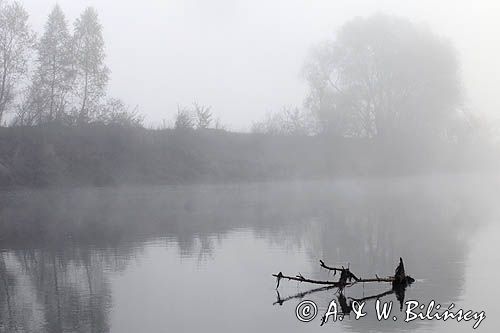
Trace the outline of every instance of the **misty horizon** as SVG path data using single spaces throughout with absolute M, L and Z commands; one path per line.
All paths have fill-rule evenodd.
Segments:
M 500 80 L 500 37 L 499 4 L 473 2 L 305 0 L 274 1 L 188 0 L 92 0 L 0 0 L 0 333 L 209 332 L 388 332 L 498 332 L 498 299 L 490 277 L 498 275 L 500 219 L 500 102 L 496 95 Z
M 497 119 L 496 111 L 500 105 L 494 90 L 500 79 L 500 66 L 495 60 L 500 54 L 498 39 L 499 24 L 494 19 L 494 3 L 484 3 L 473 7 L 465 2 L 412 2 L 399 7 L 395 1 L 380 3 L 367 1 L 347 2 L 316 1 L 311 5 L 305 1 L 253 3 L 218 1 L 208 4 L 196 1 L 150 1 L 146 2 L 122 1 L 118 7 L 110 1 L 57 1 L 66 15 L 69 26 L 85 7 L 94 6 L 98 12 L 103 29 L 107 65 L 111 71 L 108 92 L 133 107 L 138 106 L 140 113 L 145 116 L 144 125 L 155 127 L 165 122 L 172 125 L 178 106 L 189 106 L 196 102 L 208 106 L 229 130 L 248 132 L 254 122 L 261 121 L 267 114 L 279 112 L 283 107 L 302 107 L 307 94 L 307 84 L 300 73 L 311 49 L 325 41 L 334 39 L 338 28 L 356 16 L 367 17 L 377 13 L 396 15 L 428 28 L 438 35 L 449 39 L 457 50 L 464 88 L 464 109 L 486 122 Z M 29 22 L 37 34 L 41 33 L 47 18 L 55 3 L 24 0 L 23 4 L 30 15 Z M 455 14 L 450 16 L 452 6 Z

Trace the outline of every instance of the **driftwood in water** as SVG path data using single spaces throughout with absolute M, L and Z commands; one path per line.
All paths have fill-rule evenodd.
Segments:
M 292 280 L 300 282 L 305 282 L 315 284 L 327 285 L 334 286 L 334 287 L 340 285 L 339 282 L 329 281 L 319 280 L 315 280 L 304 278 L 300 273 L 294 277 L 292 276 L 287 276 L 282 274 L 282 272 L 277 273 L 279 274 L 273 274 L 271 275 L 277 278 L 277 283 L 276 290 L 279 286 L 280 282 L 281 279 L 285 279 Z
M 334 276 L 338 272 L 340 272 L 340 277 L 338 281 L 315 280 L 306 278 L 299 274 L 294 277 L 285 275 L 281 272 L 271 275 L 277 279 L 277 283 L 276 290 L 279 286 L 281 279 L 286 279 L 295 281 L 315 284 L 328 285 L 334 287 L 343 288 L 350 285 L 361 282 L 387 282 L 392 283 L 394 289 L 401 287 L 404 288 L 415 281 L 414 279 L 406 275 L 402 258 L 400 258 L 400 262 L 395 271 L 395 275 L 383 278 L 379 278 L 376 274 L 374 278 L 368 278 L 364 279 L 358 277 L 350 271 L 350 268 L 341 267 L 341 268 L 327 266 L 321 259 L 320 264 L 321 267 L 334 272 Z
M 282 298 L 277 290 L 277 301 L 272 304 L 277 304 L 281 305 L 285 302 L 293 299 L 300 298 L 313 293 L 324 291 L 334 288 L 338 288 L 338 300 L 342 313 L 348 315 L 353 310 L 352 305 L 354 301 L 360 303 L 372 299 L 378 299 L 391 294 L 395 294 L 396 298 L 399 302 L 401 311 L 403 310 L 403 306 L 405 295 L 406 287 L 415 281 L 412 277 L 406 275 L 403 261 L 401 257 L 395 272 L 394 276 L 390 276 L 385 278 L 381 278 L 376 275 L 372 278 L 363 279 L 358 277 L 350 271 L 349 267 L 347 268 L 343 267 L 339 268 L 327 266 L 324 262 L 320 260 L 321 267 L 334 272 L 334 276 L 338 272 L 340 272 L 340 277 L 338 281 L 328 281 L 307 279 L 300 274 L 294 277 L 283 275 L 282 272 L 273 275 L 277 280 L 277 284 L 276 289 L 278 289 L 281 279 L 286 279 L 301 282 L 324 285 L 323 286 L 283 298 Z M 355 298 L 349 297 L 349 302 L 343 293 L 344 288 L 360 282 L 387 282 L 392 284 L 392 288 L 382 293 L 362 298 Z M 326 318 L 322 317 L 322 326 L 325 322 Z
M 349 281 L 354 280 L 358 282 L 359 282 L 360 279 L 353 274 L 350 270 L 348 266 L 348 268 L 341 267 L 343 268 L 338 268 L 327 266 L 321 259 L 320 262 L 320 266 L 326 269 L 334 272 L 335 276 L 336 272 L 340 272 L 341 274 L 339 281 L 339 283 L 346 283 L 348 279 Z
M 398 286 L 405 286 L 410 284 L 414 282 L 415 280 L 411 277 L 406 275 L 405 272 L 404 264 L 402 258 L 400 258 L 400 262 L 395 271 L 394 281 L 393 282 L 393 286 L 397 287 Z

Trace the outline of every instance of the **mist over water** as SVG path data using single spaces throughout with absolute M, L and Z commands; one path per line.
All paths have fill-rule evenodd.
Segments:
M 359 180 L 349 179 L 327 182 L 291 182 L 209 186 L 130 187 L 107 189 L 42 190 L 2 193 L 1 224 L 1 265 L 2 275 L 0 328 L 5 332 L 26 331 L 97 331 L 123 332 L 172 330 L 189 331 L 205 329 L 216 331 L 234 327 L 244 331 L 267 330 L 320 331 L 319 321 L 299 326 L 293 311 L 298 300 L 289 300 L 278 306 L 274 280 L 270 274 L 280 271 L 326 280 L 331 276 L 319 267 L 318 261 L 347 265 L 360 277 L 391 275 L 399 256 L 404 257 L 407 271 L 418 281 L 406 290 L 406 299 L 428 302 L 432 299 L 444 306 L 453 302 L 460 306 L 491 312 L 495 309 L 493 291 L 478 287 L 496 270 L 485 272 L 481 265 L 498 259 L 491 237 L 498 230 L 494 222 L 500 213 L 494 199 L 497 194 L 498 178 L 464 177 Z M 373 310 L 367 319 L 357 321 L 352 318 L 327 326 L 336 331 L 366 331 L 436 330 L 443 331 L 470 330 L 469 323 L 431 322 L 377 322 Z M 380 294 L 391 288 L 381 284 L 364 284 L 346 290 L 346 295 L 356 297 Z M 278 294 L 283 298 L 308 290 L 310 286 L 283 282 Z M 310 294 L 323 312 L 337 294 L 332 290 Z M 480 328 L 488 332 L 497 322 L 491 314 Z M 385 297 L 397 304 L 394 294 Z M 374 308 L 370 300 L 366 308 Z
M 498 5 L 491 2 L 433 1 L 227 0 L 111 1 L 61 0 L 56 4 L 35 0 L 0 0 L 0 333 L 127 332 L 321 332 L 470 332 L 476 324 L 484 332 L 499 331 L 496 279 L 499 269 L 500 155 L 497 87 L 500 82 Z M 487 319 L 461 320 L 407 320 L 409 303 L 424 315 L 429 304 Z M 321 320 L 333 301 L 341 308 L 343 320 Z M 381 301 L 393 305 L 387 321 L 378 319 L 375 307 Z M 315 304 L 312 321 L 303 320 L 303 304 Z M 365 317 L 356 320 L 355 302 L 364 302 Z

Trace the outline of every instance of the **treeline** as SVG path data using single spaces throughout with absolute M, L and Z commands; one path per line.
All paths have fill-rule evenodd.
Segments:
M 48 124 L 31 127 L 0 127 L 0 185 L 9 186 L 88 185 L 139 184 L 177 184 L 227 181 L 232 182 L 290 178 L 298 175 L 300 168 L 304 172 L 320 174 L 312 164 L 306 165 L 300 162 L 303 156 L 314 154 L 309 148 L 311 142 L 296 138 L 291 141 L 287 138 L 270 138 L 266 136 L 245 134 L 212 129 L 187 130 L 175 129 L 154 130 L 150 129 L 93 123 L 79 126 L 62 126 L 58 124 Z
M 22 186 L 27 187 L 91 185 L 96 186 L 130 184 L 184 184 L 222 182 L 243 182 L 296 179 L 321 179 L 335 177 L 403 176 L 439 172 L 465 172 L 495 170 L 499 167 L 497 156 L 489 154 L 487 149 L 473 145 L 437 144 L 432 146 L 419 144 L 411 141 L 386 142 L 364 138 L 349 138 L 321 136 L 289 136 L 265 134 L 235 133 L 223 130 L 207 129 L 190 130 L 168 129 L 159 130 L 94 123 L 77 126 L 63 126 L 56 123 L 30 127 L 0 127 L 0 187 Z
M 154 129 L 145 129 L 137 109 L 129 109 L 123 101 L 106 96 L 109 71 L 106 65 L 102 29 L 95 9 L 87 8 L 69 29 L 61 7 L 56 5 L 49 16 L 42 35 L 38 39 L 29 26 L 27 13 L 18 2 L 0 2 L 0 125 L 7 122 L 5 115 L 11 112 L 10 126 L 0 126 L 0 186 L 101 185 L 124 184 L 172 184 L 228 181 L 232 182 L 303 178 L 388 175 L 404 175 L 434 172 L 459 172 L 495 170 L 499 161 L 491 151 L 499 148 L 472 125 L 461 107 L 458 68 L 451 46 L 425 29 L 421 29 L 404 20 L 381 16 L 351 21 L 340 30 L 336 40 L 323 44 L 312 52 L 303 72 L 309 86 L 309 93 L 303 108 L 286 108 L 253 125 L 252 133 L 234 133 L 227 131 L 208 106 L 195 103 L 188 107 L 179 107 L 173 124 L 163 124 Z
M 9 125 L 22 126 L 31 126 L 55 122 L 63 124 L 79 124 L 95 122 L 108 123 L 119 123 L 125 125 L 139 125 L 142 119 L 136 110 L 128 108 L 121 100 L 106 96 L 106 90 L 110 72 L 105 63 L 105 47 L 101 27 L 96 10 L 90 7 L 84 10 L 70 29 L 64 14 L 59 5 L 55 6 L 49 16 L 40 37 L 35 34 L 28 23 L 29 15 L 20 3 L 4 1 L 0 3 L 0 124 L 5 124 L 7 112 L 14 115 L 9 119 Z
M 458 58 L 452 44 L 428 29 L 401 18 L 383 15 L 375 15 L 365 18 L 356 18 L 344 24 L 337 32 L 334 39 L 325 41 L 313 48 L 306 60 L 302 73 L 309 90 L 302 110 L 290 108 L 269 116 L 263 121 L 255 124 L 254 131 L 279 134 L 318 133 L 350 138 L 384 139 L 388 142 L 402 138 L 430 142 L 457 140 L 468 126 L 469 116 L 464 110 L 462 86 Z

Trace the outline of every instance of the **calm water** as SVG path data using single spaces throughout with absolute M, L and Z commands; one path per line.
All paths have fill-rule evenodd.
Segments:
M 349 265 L 354 273 L 363 277 L 392 275 L 400 256 L 404 258 L 407 272 L 418 280 L 405 292 L 405 299 L 427 302 L 432 299 L 446 307 L 453 302 L 460 308 L 486 312 L 486 318 L 477 331 L 490 332 L 498 331 L 498 288 L 494 281 L 499 276 L 500 182 L 496 178 L 464 177 L 436 177 L 384 180 L 350 180 L 218 186 L 152 187 L 0 192 L 0 332 L 255 332 L 327 332 L 472 331 L 473 322 L 403 321 L 404 316 L 393 292 L 380 299 L 395 302 L 393 312 L 399 320 L 378 321 L 375 317 L 374 299 L 364 305 L 368 316 L 356 321 L 352 315 L 343 320 L 320 327 L 320 316 L 338 295 L 334 289 L 309 294 L 303 297 L 317 303 L 320 314 L 310 323 L 301 323 L 295 317 L 295 307 L 302 300 L 293 296 L 317 287 L 283 280 L 277 292 L 275 279 L 270 274 L 280 272 L 290 275 L 300 274 L 315 279 L 338 279 L 319 267 L 320 258 L 330 265 Z M 390 291 L 390 285 L 382 283 L 364 283 L 345 289 L 345 297 L 361 298 Z

